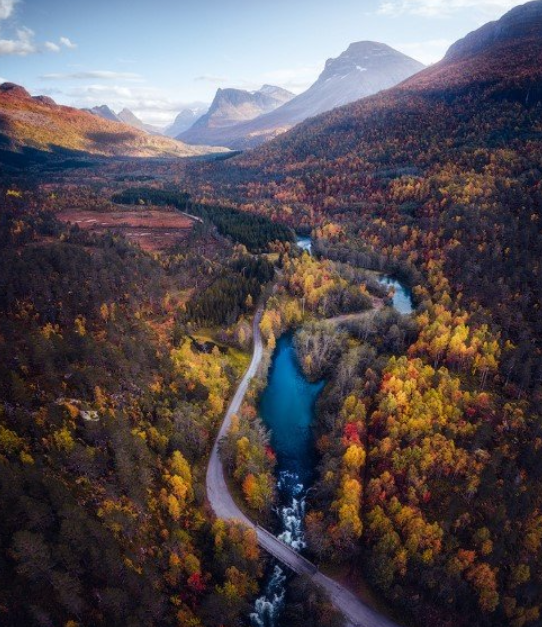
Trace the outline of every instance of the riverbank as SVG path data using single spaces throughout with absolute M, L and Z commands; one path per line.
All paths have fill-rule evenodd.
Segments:
M 256 534 L 259 545 L 295 572 L 308 576 L 312 581 L 326 592 L 337 609 L 343 613 L 349 625 L 369 627 L 397 627 L 395 623 L 371 609 L 340 584 L 319 572 L 317 568 L 309 563 L 290 547 L 254 524 L 235 503 L 228 490 L 218 452 L 220 439 L 225 435 L 231 424 L 232 416 L 238 412 L 249 384 L 257 370 L 262 358 L 263 348 L 259 324 L 263 312 L 259 308 L 253 323 L 254 350 L 250 365 L 239 385 L 226 413 L 213 447 L 206 475 L 206 485 L 208 502 L 217 517 L 229 520 L 239 520 Z

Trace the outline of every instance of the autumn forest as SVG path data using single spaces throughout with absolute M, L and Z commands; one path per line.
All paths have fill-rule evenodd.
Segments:
M 453 45 L 444 59 L 395 86 L 313 117 L 260 146 L 240 153 L 219 147 L 184 150 L 182 142 L 137 131 L 118 136 L 120 122 L 101 124 L 88 113 L 57 106 L 46 113 L 51 121 L 28 129 L 49 105 L 8 83 L 0 85 L 0 624 L 9 627 L 290 627 L 314 625 L 321 627 L 542 627 L 542 1 L 534 0 Z M 100 133 L 100 151 L 88 147 L 88 128 Z

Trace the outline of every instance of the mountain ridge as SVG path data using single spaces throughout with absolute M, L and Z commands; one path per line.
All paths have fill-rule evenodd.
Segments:
M 164 137 L 158 137 L 116 121 L 105 119 L 95 113 L 57 104 L 48 97 L 32 97 L 26 89 L 12 83 L 2 83 L 0 87 L 0 127 L 3 152 L 18 152 L 25 148 L 46 152 L 66 150 L 101 156 L 164 157 L 181 157 L 220 152 L 217 148 L 188 146 L 180 142 Z
M 205 103 L 197 102 L 186 106 L 177 114 L 173 122 L 166 126 L 163 130 L 163 134 L 171 138 L 175 138 L 185 131 L 192 127 L 197 120 L 208 111 L 210 105 Z
M 316 82 L 304 92 L 273 111 L 246 122 L 234 126 L 220 134 L 219 138 L 223 144 L 236 149 L 251 148 L 267 141 L 309 118 L 368 96 L 393 86 L 423 69 L 424 65 L 385 44 L 371 41 L 353 42 L 340 56 L 327 60 L 324 68 Z
M 176 137 L 182 141 L 195 144 L 206 143 L 212 143 L 220 140 L 222 129 L 227 129 L 239 123 L 256 118 L 277 108 L 294 97 L 292 93 L 284 89 L 270 85 L 266 85 L 254 92 L 235 88 L 219 88 L 207 113 L 199 118 L 191 128 Z

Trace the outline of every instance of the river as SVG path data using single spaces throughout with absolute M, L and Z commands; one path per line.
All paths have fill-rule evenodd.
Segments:
M 412 294 L 410 290 L 398 281 L 387 275 L 383 275 L 378 278 L 379 283 L 387 287 L 393 287 L 394 291 L 392 299 L 393 306 L 400 314 L 409 314 L 413 312 Z
M 279 500 L 277 508 L 278 528 L 278 537 L 297 551 L 303 550 L 306 546 L 303 527 L 306 493 L 313 481 L 317 459 L 311 427 L 317 398 L 324 386 L 324 382 L 311 383 L 304 377 L 297 359 L 292 336 L 291 332 L 279 338 L 273 356 L 268 378 L 268 383 L 260 401 L 260 414 L 266 426 L 271 432 L 271 445 L 277 456 L 277 483 Z M 274 564 L 261 597 L 256 601 L 255 610 L 251 615 L 252 627 L 278 627 L 277 620 L 284 604 L 286 573 L 282 566 Z
M 297 236 L 296 241 L 297 245 L 301 250 L 309 252 L 309 254 L 312 254 L 312 239 L 313 238 L 309 237 Z
M 305 498 L 315 477 L 317 458 L 311 426 L 318 397 L 326 382 L 311 383 L 305 378 L 298 362 L 293 342 L 293 335 L 289 333 L 279 338 L 272 359 L 267 385 L 261 397 L 259 409 L 261 418 L 271 433 L 271 445 L 277 456 L 276 474 L 279 497 L 277 509 L 278 537 L 299 552 L 306 547 L 304 532 Z M 280 623 L 280 615 L 285 602 L 287 578 L 286 570 L 274 561 L 261 596 L 257 600 L 250 618 L 252 627 L 289 627 Z M 394 288 L 393 305 L 401 314 L 409 314 L 414 310 L 410 291 L 399 282 L 388 276 L 380 276 L 379 283 Z M 312 254 L 311 239 L 299 237 L 297 241 L 299 247 Z

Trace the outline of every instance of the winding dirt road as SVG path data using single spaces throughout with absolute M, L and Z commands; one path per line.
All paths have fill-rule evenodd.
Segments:
M 252 360 L 229 406 L 213 447 L 206 475 L 206 487 L 208 500 L 217 517 L 224 519 L 238 520 L 256 531 L 259 545 L 278 560 L 297 573 L 310 577 L 312 581 L 326 591 L 336 608 L 344 614 L 350 627 L 398 627 L 395 623 L 371 609 L 346 588 L 320 572 L 316 566 L 263 528 L 253 522 L 238 508 L 229 492 L 225 479 L 218 449 L 220 440 L 226 435 L 231 423 L 232 416 L 238 413 L 250 382 L 256 373 L 263 354 L 263 348 L 259 325 L 263 311 L 259 309 L 256 314 L 253 325 L 253 333 L 254 343 Z

